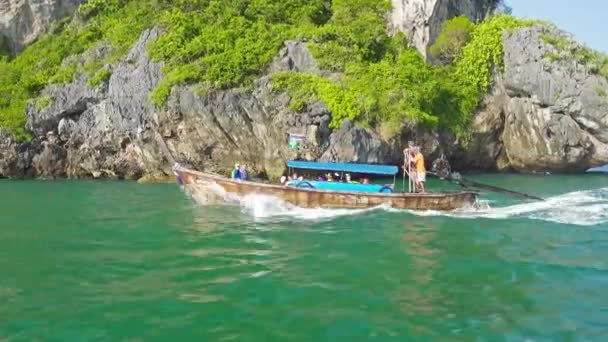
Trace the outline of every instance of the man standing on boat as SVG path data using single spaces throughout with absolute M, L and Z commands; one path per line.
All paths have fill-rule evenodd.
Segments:
M 416 174 L 417 188 L 420 192 L 425 193 L 426 191 L 425 183 L 426 181 L 426 170 L 424 161 L 424 157 L 420 151 L 420 147 L 415 147 L 414 152 L 415 154 L 414 161 L 416 169 Z
M 413 185 L 413 192 L 418 192 L 418 185 L 416 167 L 415 161 L 416 153 L 415 147 L 411 141 L 408 146 L 404 151 L 404 165 L 403 167 L 410 179 Z

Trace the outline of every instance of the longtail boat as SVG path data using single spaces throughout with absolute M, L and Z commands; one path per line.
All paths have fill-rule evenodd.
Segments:
M 396 166 L 364 164 L 338 163 L 323 163 L 296 161 L 290 161 L 287 166 L 291 168 L 319 171 L 325 171 L 371 175 L 393 176 L 393 185 L 363 184 L 300 179 L 289 182 L 280 185 L 230 179 L 222 176 L 193 170 L 178 165 L 174 165 L 174 172 L 177 180 L 197 202 L 206 203 L 212 203 L 233 202 L 248 195 L 267 195 L 295 206 L 305 208 L 343 208 L 354 209 L 384 206 L 401 209 L 449 211 L 465 207 L 471 207 L 476 204 L 477 193 L 468 191 L 433 193 L 394 193 L 395 177 L 399 170 Z

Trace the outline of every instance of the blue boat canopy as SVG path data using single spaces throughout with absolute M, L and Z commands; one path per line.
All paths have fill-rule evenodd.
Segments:
M 292 168 L 303 169 L 339 172 L 360 173 L 365 174 L 388 175 L 395 175 L 399 171 L 397 166 L 389 165 L 362 164 L 348 163 L 317 162 L 300 161 L 292 161 L 287 162 L 288 167 Z

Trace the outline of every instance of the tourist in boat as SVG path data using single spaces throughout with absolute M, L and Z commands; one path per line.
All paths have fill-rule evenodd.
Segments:
M 240 171 L 240 179 L 246 181 L 250 180 L 249 179 L 249 177 L 247 169 L 247 164 L 243 164 Z
M 283 175 L 282 177 L 281 175 L 280 182 L 283 185 L 285 185 L 287 181 L 287 176 Z
M 231 175 L 231 179 L 236 180 L 241 180 L 241 175 L 240 164 L 238 163 L 236 163 L 234 168 L 232 171 Z
M 424 155 L 420 152 L 420 148 L 416 146 L 415 150 L 415 154 L 414 161 L 416 169 L 416 177 L 417 187 L 420 192 L 424 193 L 426 192 L 426 188 L 425 184 L 426 180 L 426 170 L 424 162 Z
M 290 185 L 299 180 L 300 180 L 300 178 L 298 174 L 294 172 L 291 176 L 287 178 L 287 183 L 286 181 L 285 185 Z
M 298 175 L 297 173 L 292 173 L 294 174 L 290 177 L 288 177 L 287 181 L 284 185 L 288 186 L 298 182 L 299 181 L 303 180 L 303 177 Z
M 369 179 L 365 177 L 364 177 L 360 179 L 361 184 L 369 184 Z
M 349 183 L 355 184 L 359 184 L 361 182 L 353 181 L 352 178 L 351 174 L 347 173 L 345 176 L 346 178 L 346 182 Z

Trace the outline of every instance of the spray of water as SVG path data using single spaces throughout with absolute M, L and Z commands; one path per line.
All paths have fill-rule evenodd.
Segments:
M 445 213 L 434 211 L 408 211 L 413 214 L 424 216 L 439 216 L 441 215 L 460 218 L 467 218 L 471 219 L 478 218 L 500 219 L 517 218 L 524 218 L 584 226 L 592 226 L 608 222 L 608 187 L 594 190 L 573 192 L 549 198 L 545 201 L 539 202 L 527 202 L 504 207 L 491 207 L 488 205 L 482 205 L 475 209 L 469 209 Z
M 194 192 L 190 194 L 201 204 L 214 204 L 218 202 L 229 203 L 240 205 L 243 211 L 257 218 L 287 217 L 308 220 L 330 219 L 343 216 L 356 215 L 375 210 L 384 210 L 392 212 L 405 212 L 420 216 L 444 216 L 467 219 L 483 218 L 494 219 L 522 218 L 585 226 L 589 226 L 608 223 L 608 187 L 594 190 L 573 192 L 549 198 L 542 202 L 527 202 L 504 207 L 493 207 L 487 202 L 480 202 L 476 208 L 469 208 L 451 212 L 429 211 L 398 210 L 385 207 L 379 207 L 368 209 L 310 209 L 296 207 L 275 197 L 264 195 L 249 195 L 242 197 L 227 193 L 220 187 L 214 187 L 211 183 L 204 192 Z
M 244 211 L 251 214 L 257 218 L 284 217 L 292 217 L 304 220 L 310 220 L 329 219 L 342 216 L 356 215 L 368 211 L 377 209 L 379 208 L 363 209 L 333 209 L 311 208 L 303 208 L 297 207 L 271 196 L 261 195 L 247 195 L 241 199 L 240 203 Z

